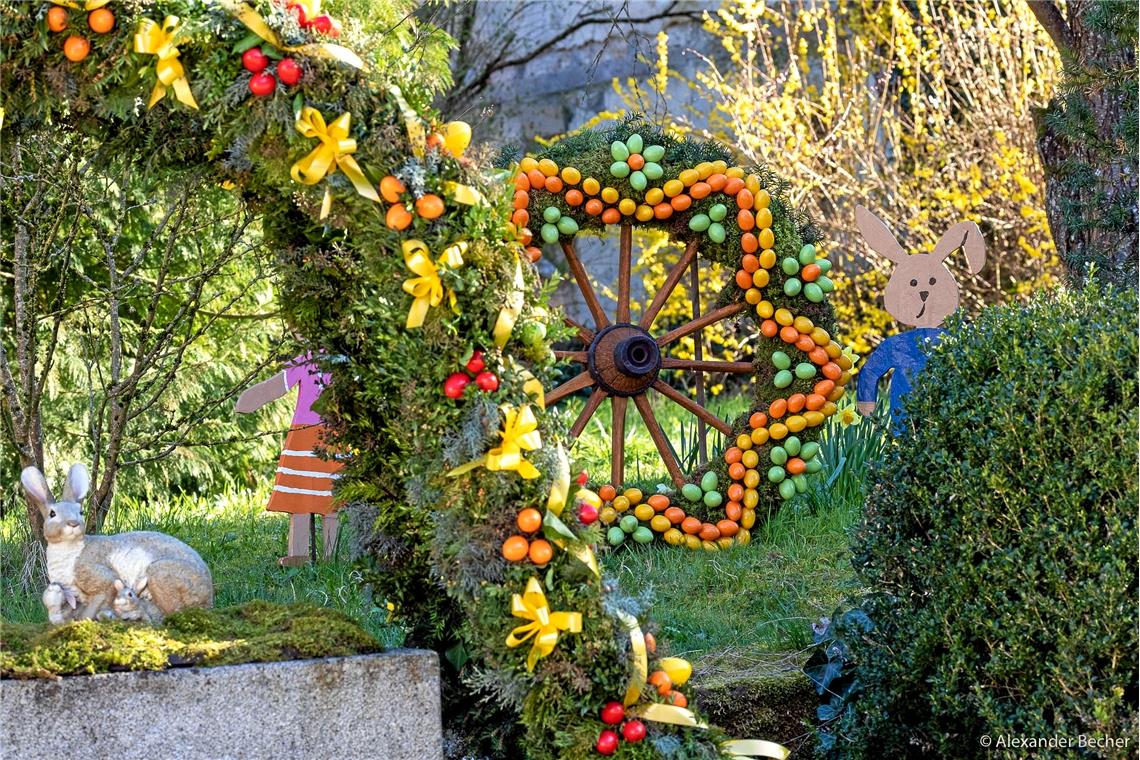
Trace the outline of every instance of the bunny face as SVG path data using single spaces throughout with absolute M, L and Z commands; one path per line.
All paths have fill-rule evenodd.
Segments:
M 959 301 L 959 289 L 954 277 L 942 262 L 934 260 L 933 256 L 928 254 L 909 255 L 894 270 L 884 292 L 884 299 L 887 310 L 901 323 L 917 327 L 937 327 L 956 309 Z
M 86 466 L 76 463 L 70 469 L 63 497 L 60 501 L 54 501 L 47 486 L 46 480 L 41 472 L 34 467 L 26 467 L 21 474 L 21 481 L 30 498 L 37 504 L 44 519 L 44 538 L 50 544 L 82 540 L 85 534 L 85 522 L 80 502 L 88 492 L 89 478 Z

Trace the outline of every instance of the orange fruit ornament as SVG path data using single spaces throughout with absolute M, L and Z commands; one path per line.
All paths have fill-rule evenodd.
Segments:
M 443 200 L 439 196 L 432 194 L 425 194 L 416 200 L 415 206 L 417 214 L 426 219 L 433 219 L 437 218 L 443 214 L 445 208 Z
M 47 25 L 50 31 L 54 32 L 58 32 L 62 31 L 66 28 L 68 20 L 68 10 L 62 7 L 55 6 L 48 11 L 47 18 Z
M 76 35 L 72 35 L 67 38 L 64 43 L 63 50 L 65 57 L 72 62 L 79 62 L 85 59 L 89 53 L 90 49 L 90 43 L 85 39 Z
M 656 670 L 648 677 L 648 683 L 656 687 L 659 695 L 663 696 L 669 693 L 672 689 L 673 684 L 668 674 L 661 670 Z
M 114 28 L 115 22 L 115 18 L 112 12 L 106 8 L 100 8 L 93 11 L 87 17 L 88 25 L 94 33 L 103 34 L 108 33 Z
M 404 183 L 394 176 L 388 175 L 382 179 L 379 186 L 381 195 L 386 202 L 391 203 L 397 203 L 400 199 L 400 195 L 406 191 Z
M 537 565 L 545 565 L 552 559 L 553 551 L 551 544 L 543 539 L 538 539 L 531 543 L 528 554 L 530 561 Z
M 651 654 L 655 653 L 657 648 L 656 643 L 655 637 L 652 633 L 646 632 L 644 635 L 644 639 L 648 652 Z
M 520 561 L 527 556 L 529 548 L 528 542 L 524 537 L 516 535 L 512 535 L 502 544 L 502 554 L 507 561 L 515 562 Z
M 527 508 L 518 513 L 516 522 L 520 530 L 526 533 L 532 533 L 538 531 L 542 525 L 542 517 L 538 510 L 533 508 Z
M 405 230 L 411 223 L 413 218 L 403 204 L 396 204 L 389 208 L 386 214 L 386 223 L 389 228 L 397 230 Z

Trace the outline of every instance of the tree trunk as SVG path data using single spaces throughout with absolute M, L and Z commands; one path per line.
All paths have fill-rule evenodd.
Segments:
M 1086 281 L 1091 263 L 1095 279 L 1136 288 L 1138 239 L 1136 113 L 1136 54 L 1134 10 L 1129 14 L 1123 5 L 1092 0 L 1069 0 L 1066 18 L 1053 2 L 1029 2 L 1029 6 L 1057 46 L 1066 64 L 1066 78 L 1048 106 L 1035 114 L 1039 150 L 1046 176 L 1046 211 L 1057 250 L 1075 284 Z

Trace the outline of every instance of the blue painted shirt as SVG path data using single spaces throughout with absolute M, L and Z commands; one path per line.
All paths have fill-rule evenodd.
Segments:
M 914 328 L 885 339 L 871 354 L 860 369 L 857 378 L 856 400 L 860 402 L 876 400 L 879 380 L 889 371 L 894 370 L 890 384 L 890 406 L 893 432 L 898 433 L 905 416 L 902 407 L 902 399 L 911 390 L 913 378 L 925 367 L 928 349 L 938 343 L 945 330 L 941 328 Z

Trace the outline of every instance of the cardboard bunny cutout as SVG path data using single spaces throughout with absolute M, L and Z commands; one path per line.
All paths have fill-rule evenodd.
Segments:
M 335 512 L 339 505 L 333 498 L 333 485 L 343 464 L 336 459 L 321 458 L 315 450 L 320 447 L 326 429 L 322 419 L 312 408 L 329 382 L 329 376 L 321 371 L 309 353 L 294 358 L 283 371 L 243 392 L 235 404 L 237 413 L 250 413 L 289 393 L 295 386 L 298 390 L 295 411 L 277 468 L 274 487 L 266 510 L 290 513 L 290 524 L 287 555 L 279 560 L 281 565 L 294 566 L 305 563 L 311 550 L 310 515 L 321 515 L 325 559 L 330 558 L 335 550 L 339 524 Z
M 858 376 L 857 405 L 861 414 L 870 415 L 874 410 L 879 380 L 892 370 L 890 401 L 893 432 L 899 432 L 903 418 L 901 399 L 909 392 L 913 378 L 925 366 L 928 349 L 940 339 L 944 319 L 958 308 L 959 290 L 957 281 L 944 262 L 957 249 L 963 249 L 971 274 L 982 271 L 986 257 L 983 236 L 974 222 L 959 222 L 946 231 L 930 254 L 907 254 L 883 222 L 863 206 L 857 206 L 855 215 L 858 228 L 870 247 L 896 265 L 883 295 L 887 310 L 898 322 L 915 328 L 885 339 L 867 359 Z

